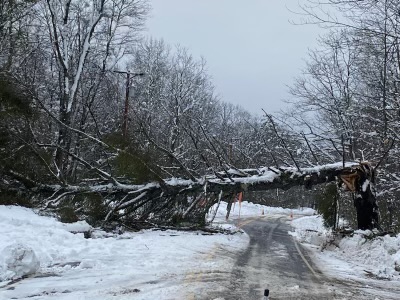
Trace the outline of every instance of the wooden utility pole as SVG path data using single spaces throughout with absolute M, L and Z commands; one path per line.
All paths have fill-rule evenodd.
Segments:
M 130 74 L 128 71 L 126 74 L 127 78 L 126 79 L 126 85 L 125 102 L 124 107 L 123 122 L 122 126 L 123 134 L 124 141 L 126 139 L 127 133 L 128 121 L 129 103 L 130 84 Z
M 115 70 L 114 73 L 126 74 L 126 82 L 125 99 L 124 108 L 123 119 L 122 128 L 123 138 L 126 139 L 127 135 L 128 123 L 129 103 L 130 90 L 131 82 L 131 77 L 143 76 L 146 74 L 142 72 L 140 73 L 135 73 L 127 71 L 123 71 Z

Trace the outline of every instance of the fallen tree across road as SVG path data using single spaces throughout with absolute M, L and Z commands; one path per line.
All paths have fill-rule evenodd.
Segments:
M 173 178 L 155 182 L 139 185 L 118 182 L 88 181 L 79 185 L 46 185 L 18 178 L 18 174 L 9 174 L 21 184 L 26 191 L 43 199 L 43 210 L 58 208 L 65 199 L 80 195 L 84 198 L 93 195 L 101 199 L 101 204 L 104 210 L 104 215 L 102 221 L 104 225 L 121 222 L 134 227 L 157 226 L 175 226 L 181 224 L 189 224 L 206 225 L 206 215 L 212 205 L 223 199 L 229 203 L 239 193 L 245 191 L 258 191 L 276 189 L 288 189 L 295 186 L 304 186 L 310 188 L 315 185 L 334 181 L 340 179 L 355 196 L 355 206 L 357 210 L 358 228 L 363 229 L 371 229 L 378 226 L 378 218 L 377 205 L 373 186 L 374 180 L 374 171 L 370 164 L 364 163 L 348 162 L 343 167 L 342 163 L 329 164 L 310 168 L 286 168 L 263 167 L 256 169 L 232 169 L 194 180 Z M 80 209 L 78 202 L 76 210 Z

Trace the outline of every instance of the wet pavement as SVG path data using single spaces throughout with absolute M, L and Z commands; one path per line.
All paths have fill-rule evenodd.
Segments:
M 243 300 L 263 300 L 264 289 L 270 289 L 270 300 L 281 299 L 362 299 L 370 300 L 383 299 L 357 288 L 357 283 L 345 282 L 327 278 L 314 266 L 306 251 L 288 233 L 290 226 L 286 217 L 278 218 L 257 217 L 259 218 L 244 219 L 238 224 L 250 237 L 250 242 L 248 248 L 239 254 L 232 272 L 228 274 L 219 274 L 218 280 L 214 284 L 214 288 L 209 288 L 206 294 L 200 295 L 194 299 Z M 385 299 L 400 299 L 400 295 L 399 298 L 386 297 Z M 218 284 L 218 289 L 215 288 Z

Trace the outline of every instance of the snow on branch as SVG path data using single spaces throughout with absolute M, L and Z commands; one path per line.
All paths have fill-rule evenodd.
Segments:
M 97 180 L 84 181 L 77 185 L 36 185 L 30 181 L 25 188 L 33 193 L 40 194 L 45 197 L 44 209 L 55 208 L 62 203 L 64 197 L 72 197 L 76 195 L 87 195 L 94 194 L 102 197 L 106 210 L 106 214 L 103 225 L 115 222 L 127 224 L 131 226 L 140 228 L 143 224 L 173 225 L 177 223 L 185 222 L 205 224 L 205 217 L 211 206 L 223 199 L 232 199 L 232 196 L 244 191 L 256 191 L 276 189 L 288 189 L 295 186 L 305 186 L 309 188 L 313 185 L 334 181 L 346 170 L 351 170 L 360 166 L 357 162 L 347 162 L 344 169 L 341 161 L 337 163 L 298 169 L 294 167 L 286 167 L 276 168 L 262 167 L 254 169 L 229 169 L 222 172 L 196 179 L 172 178 L 145 184 L 132 184 L 122 183 L 112 180 Z
M 319 184 L 334 181 L 343 170 L 342 162 L 324 165 L 308 168 L 301 168 L 301 169 L 285 167 L 275 168 L 262 167 L 257 169 L 231 169 L 214 175 L 210 175 L 193 180 L 178 178 L 165 179 L 162 183 L 158 182 L 154 182 L 140 185 L 123 184 L 114 182 L 106 184 L 87 183 L 86 185 L 68 185 L 61 188 L 62 192 L 87 193 L 93 192 L 106 195 L 112 192 L 118 192 L 125 195 L 141 193 L 141 197 L 147 196 L 143 193 L 151 194 L 163 192 L 165 197 L 168 197 L 199 192 L 203 193 L 205 184 L 207 184 L 207 193 L 218 193 L 223 190 L 224 194 L 231 193 L 237 193 L 243 191 L 255 191 L 275 189 L 288 189 L 295 186 Z M 60 191 L 60 186 L 46 186 L 46 191 L 56 190 Z M 346 168 L 359 165 L 357 162 L 349 162 L 345 164 Z M 119 202 L 119 207 L 127 207 L 129 203 Z M 125 199 L 134 203 L 129 197 L 122 197 Z

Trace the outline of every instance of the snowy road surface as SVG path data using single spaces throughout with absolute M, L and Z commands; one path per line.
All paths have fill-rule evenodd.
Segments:
M 320 280 L 320 274 L 317 273 L 312 266 L 310 260 L 288 233 L 290 228 L 287 222 L 287 217 L 275 218 L 267 217 L 254 218 L 246 219 L 239 223 L 250 237 L 250 243 L 248 248 L 238 256 L 233 272 L 228 276 L 226 285 L 227 289 L 223 294 L 219 295 L 225 299 L 240 299 L 257 300 L 262 299 L 264 289 L 268 288 L 270 291 L 270 299 L 288 299 L 292 298 L 299 299 L 334 299 L 335 295 L 335 290 Z
M 366 299 L 376 300 L 381 299 L 400 299 L 399 290 L 375 291 L 383 287 L 373 287 L 364 285 L 358 282 L 347 281 L 343 282 L 325 277 L 313 264 L 307 253 L 287 232 L 291 229 L 287 217 L 264 217 L 246 218 L 237 224 L 250 236 L 250 243 L 247 249 L 238 256 L 233 271 L 229 274 L 220 274 L 219 283 L 225 287 L 223 291 L 215 293 L 202 297 L 195 297 L 191 299 L 258 300 L 262 299 L 264 289 L 268 288 L 270 292 L 270 299 Z
M 239 299 L 244 300 L 261 299 L 263 290 L 267 287 L 271 292 L 271 299 L 364 299 L 369 300 L 400 299 L 400 275 L 396 269 L 400 262 L 400 235 L 393 237 L 387 236 L 370 240 L 363 238 L 364 232 L 357 233 L 352 237 L 342 239 L 339 244 L 321 252 L 321 243 L 329 237 L 329 231 L 323 227 L 321 218 L 311 209 L 294 210 L 262 206 L 243 202 L 240 210 L 236 205 L 230 217 L 248 233 L 204 235 L 200 232 L 155 231 L 149 230 L 121 234 L 113 234 L 94 230 L 92 239 L 85 239 L 83 234 L 72 233 L 91 226 L 83 222 L 64 225 L 53 218 L 36 215 L 31 209 L 0 205 L 0 300 L 18 299 L 23 300 L 155 300 L 223 300 Z M 225 223 L 226 203 L 221 203 L 216 220 L 216 225 L 233 227 Z M 307 251 L 294 241 L 299 239 L 307 247 Z M 34 273 L 20 279 L 27 271 Z M 25 259 L 21 259 L 21 252 L 25 252 Z M 290 220 L 293 213 L 296 220 Z M 316 261 L 318 268 L 311 262 Z M 324 275 L 317 270 L 323 270 Z

